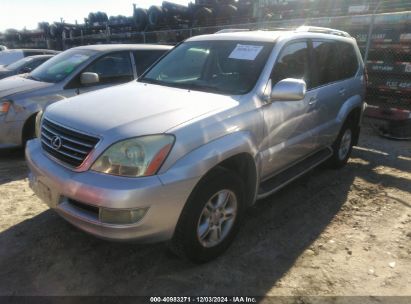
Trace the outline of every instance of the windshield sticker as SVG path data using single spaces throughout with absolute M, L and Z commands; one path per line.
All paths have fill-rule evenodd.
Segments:
M 237 44 L 236 48 L 233 50 L 229 57 L 231 59 L 247 60 L 254 61 L 259 54 L 263 48 L 263 46 L 251 45 L 247 45 Z

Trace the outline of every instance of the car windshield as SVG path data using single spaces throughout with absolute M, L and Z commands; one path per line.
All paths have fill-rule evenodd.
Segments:
M 62 81 L 64 79 L 74 71 L 75 71 L 77 67 L 89 59 L 96 52 L 88 50 L 68 50 L 64 52 L 57 55 L 44 63 L 30 73 L 29 77 L 35 80 L 46 82 L 55 83 Z
M 178 46 L 147 72 L 139 81 L 142 82 L 194 90 L 234 95 L 241 95 L 250 91 L 255 85 L 271 51 L 274 44 L 270 43 L 242 41 L 200 41 L 198 42 L 187 42 Z
M 34 59 L 32 58 L 24 58 L 6 66 L 7 69 L 10 70 L 14 70 L 18 69 L 22 67 Z

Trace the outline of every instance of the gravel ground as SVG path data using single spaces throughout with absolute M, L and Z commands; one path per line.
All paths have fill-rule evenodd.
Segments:
M 282 295 L 299 296 L 322 295 L 372 295 L 376 296 L 397 295 L 411 295 L 411 143 L 380 139 L 369 126 L 364 128 L 359 147 L 354 149 L 352 158 L 346 167 L 339 171 L 318 168 L 288 186 L 278 193 L 260 202 L 248 211 L 248 216 L 237 239 L 227 253 L 215 261 L 199 266 L 179 259 L 168 252 L 165 244 L 143 245 L 106 242 L 87 235 L 66 223 L 37 199 L 27 185 L 27 170 L 21 150 L 2 152 L 0 156 L 0 295 L 239 295 Z

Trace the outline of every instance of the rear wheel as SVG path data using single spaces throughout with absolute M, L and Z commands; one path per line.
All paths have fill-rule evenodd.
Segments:
M 215 258 L 227 249 L 233 240 L 236 234 L 244 212 L 244 201 L 243 184 L 241 180 L 231 172 L 224 169 L 220 168 L 213 171 L 202 180 L 190 196 L 178 222 L 174 236 L 171 243 L 171 249 L 178 255 L 189 259 L 198 263 L 206 262 Z
M 336 169 L 341 168 L 346 165 L 351 154 L 352 148 L 354 144 L 355 132 L 354 124 L 349 120 L 343 126 L 336 140 L 333 145 L 333 154 L 329 162 L 330 166 Z

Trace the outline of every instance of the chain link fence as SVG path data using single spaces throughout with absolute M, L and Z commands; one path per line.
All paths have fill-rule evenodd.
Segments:
M 309 14 L 294 14 L 294 19 L 285 19 L 273 21 L 267 21 L 263 17 L 259 22 L 227 25 L 144 32 L 136 32 L 131 29 L 103 27 L 93 30 L 92 34 L 85 34 L 80 30 L 72 30 L 68 32 L 63 32 L 61 39 L 43 39 L 48 48 L 65 49 L 82 45 L 112 43 L 153 43 L 174 45 L 190 37 L 205 34 L 211 34 L 221 30 L 230 28 L 274 30 L 280 28 L 288 28 L 297 27 L 302 25 L 328 27 L 346 31 L 357 40 L 359 46 L 368 70 L 368 86 L 367 103 L 380 109 L 378 116 L 384 114 L 386 118 L 393 113 L 399 113 L 395 111 L 411 111 L 411 4 L 406 1 L 396 1 L 372 1 L 372 7 L 361 6 L 362 1 L 351 1 L 357 5 L 348 8 L 348 13 L 357 13 L 357 15 L 321 17 L 313 17 L 312 10 Z M 359 15 L 360 12 L 353 12 L 353 8 L 374 12 L 373 14 Z M 386 10 L 396 12 L 390 13 L 379 13 Z M 295 18 L 296 15 L 301 18 Z
M 98 33 L 90 35 L 63 35 L 62 44 L 63 49 L 86 44 L 117 43 L 145 43 L 176 44 L 190 37 L 205 34 L 211 34 L 227 28 L 248 29 L 259 29 L 274 30 L 280 28 L 297 27 L 303 25 L 329 27 L 347 31 L 356 39 L 366 63 L 369 77 L 367 98 L 369 103 L 385 107 L 397 107 L 403 109 L 411 110 L 411 12 L 398 12 L 370 15 L 341 16 L 314 18 L 302 18 L 286 20 L 207 27 L 173 30 L 167 30 L 147 32 L 116 32 L 109 29 L 103 29 Z

